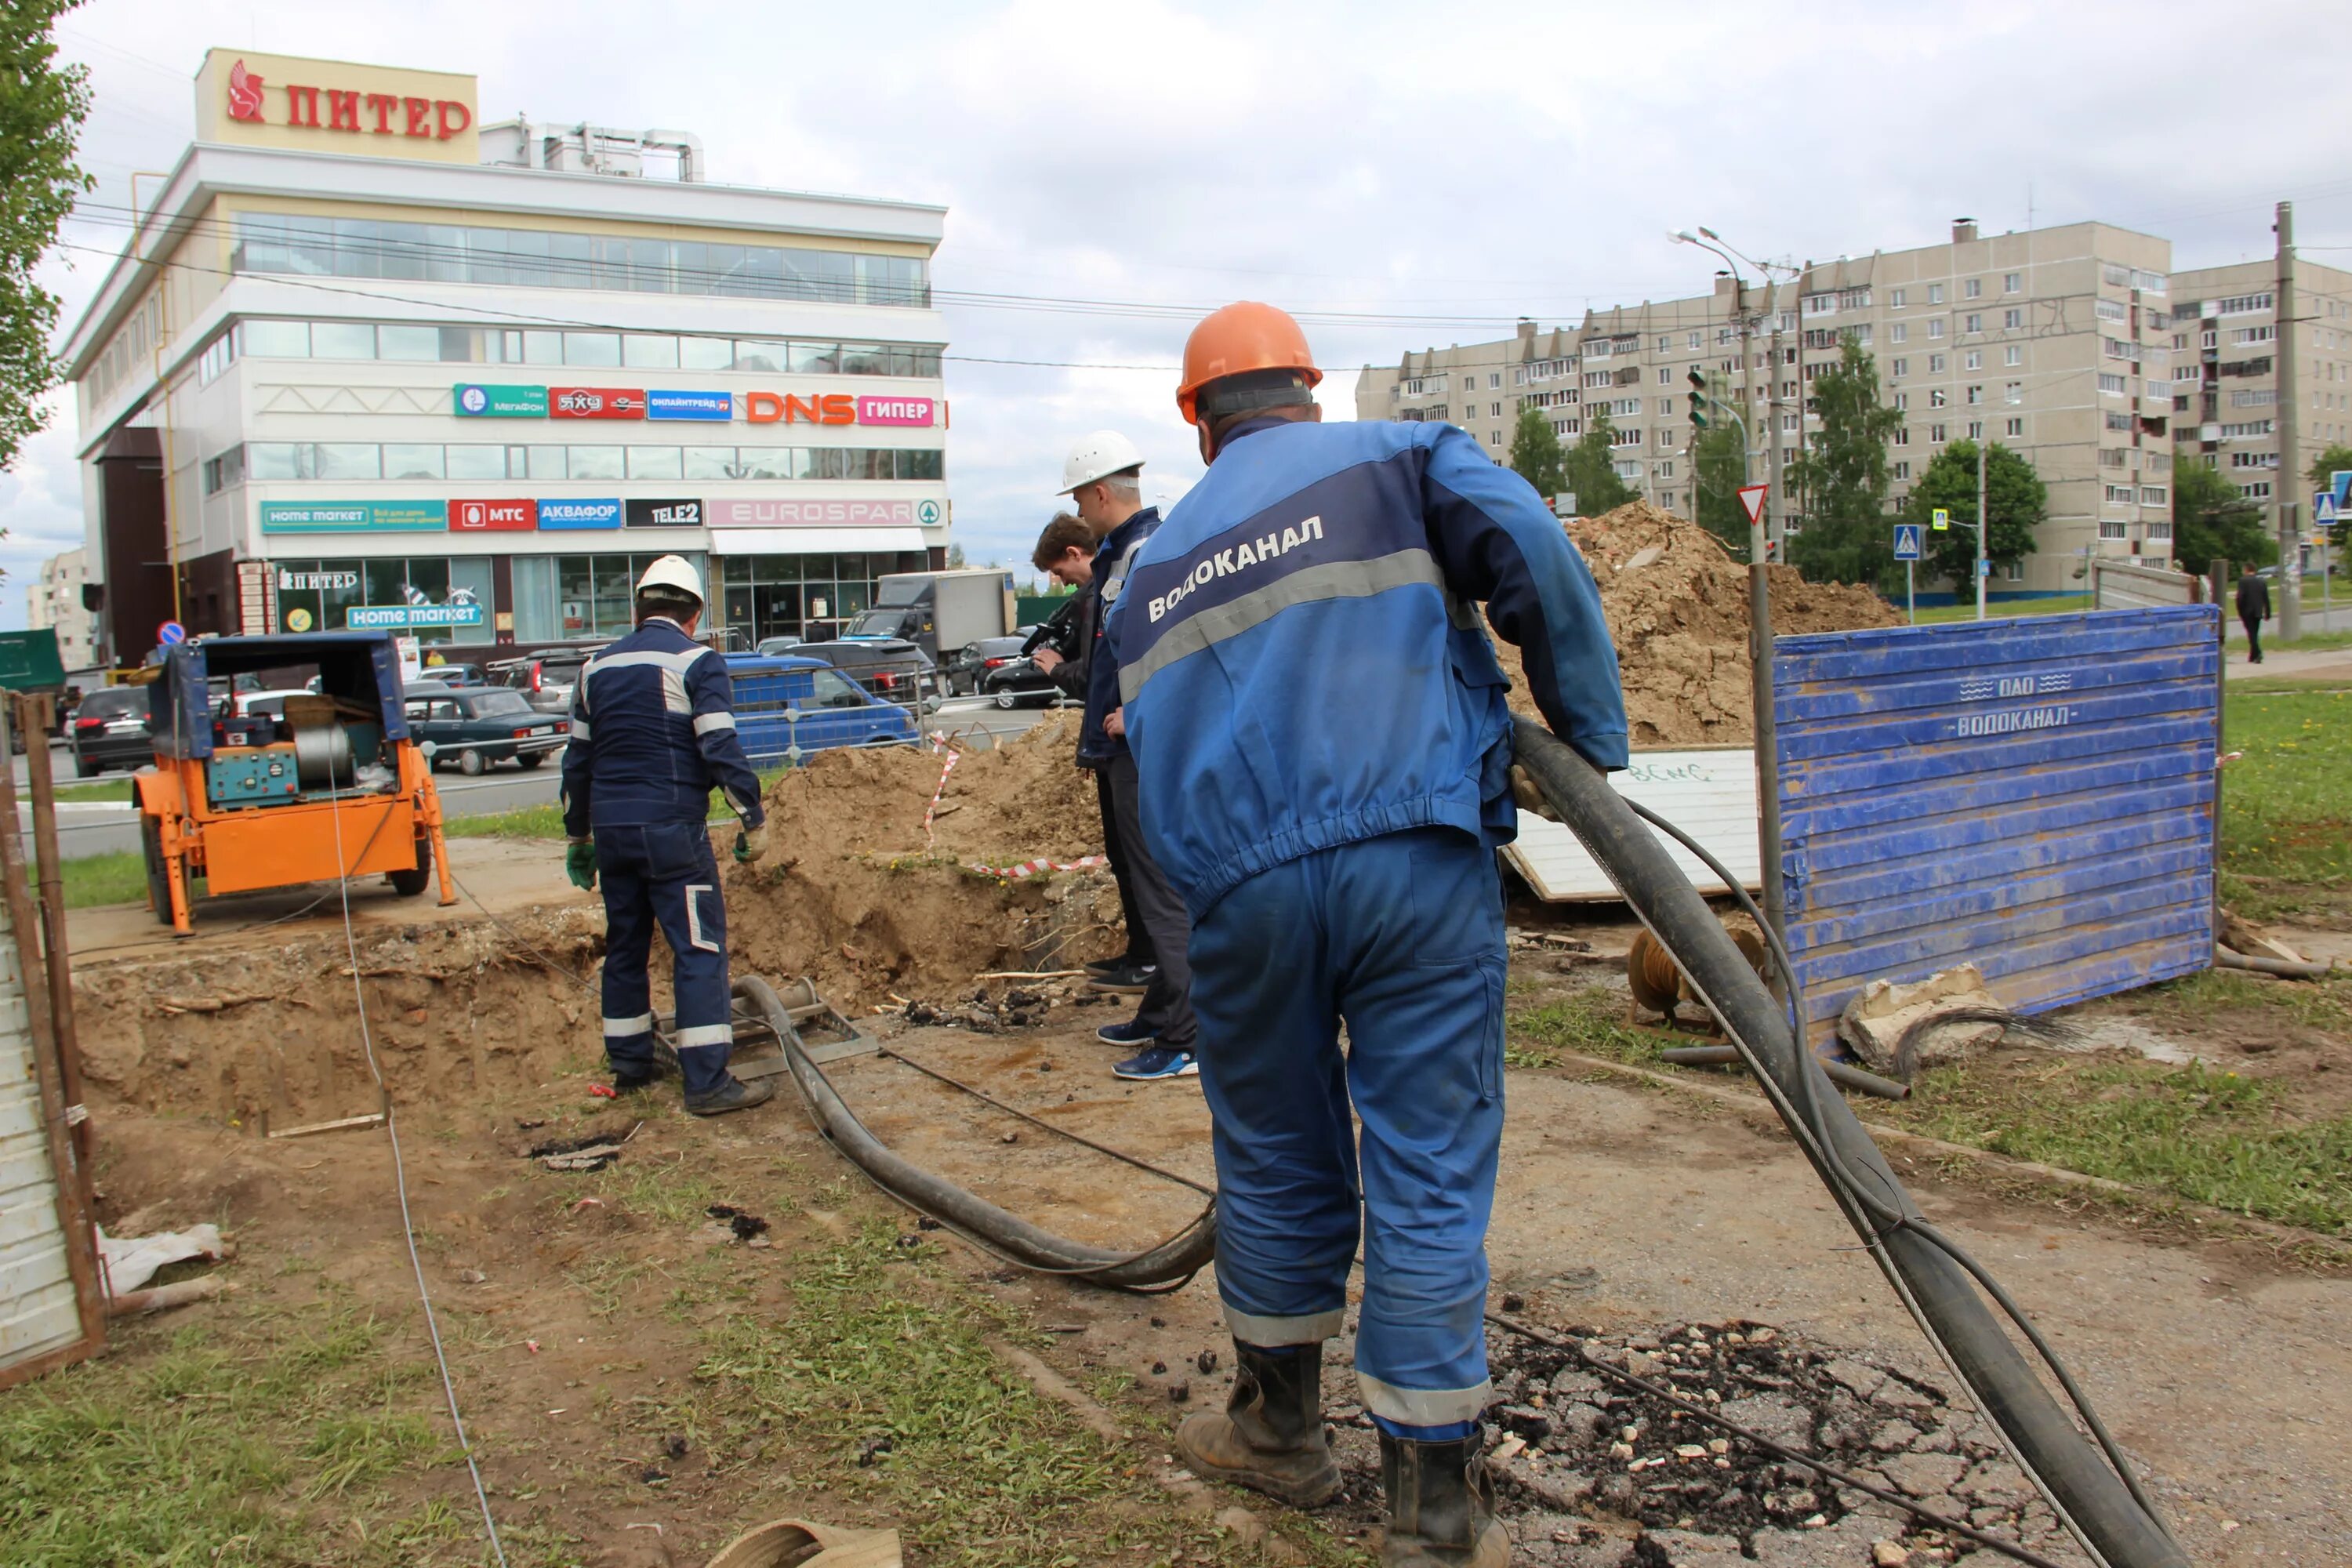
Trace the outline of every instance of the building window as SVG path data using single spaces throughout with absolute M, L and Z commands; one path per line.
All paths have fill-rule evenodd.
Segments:
M 285 628 L 288 615 L 298 610 L 307 613 L 310 630 L 346 630 L 348 611 L 358 606 L 471 604 L 482 607 L 478 626 L 415 628 L 411 634 L 426 643 L 489 644 L 493 639 L 491 562 L 488 557 L 280 560 L 268 563 L 276 577 L 278 629 Z M 629 598 L 623 596 L 621 619 L 613 636 L 629 629 Z M 641 557 L 640 571 L 656 557 Z
M 2273 304 L 2273 295 L 2268 290 L 2242 296 L 2227 297 L 2209 303 L 2208 308 L 2200 313 L 2204 315 L 2220 316 L 2272 310 Z
M 1893 395 L 1892 406 L 1898 411 L 1908 410 L 1908 392 L 1898 391 Z
M 2011 344 L 2004 348 L 2003 365 L 2012 367 L 2022 365 L 2022 345 Z
M 1636 428 L 1616 428 L 1612 433 L 1611 444 L 1613 447 L 1641 447 L 1645 439 L 1643 432 Z
M 1899 357 L 1892 360 L 1891 374 L 1894 378 L 1899 379 L 1908 374 L 1908 359 Z
M 245 475 L 245 448 L 240 445 L 232 447 L 205 462 L 203 468 L 203 486 L 205 495 L 215 494 L 243 482 Z
M 241 477 L 259 480 L 336 480 L 443 479 L 467 480 L 677 479 L 692 480 L 942 480 L 945 452 L 938 448 L 807 447 L 594 444 L 558 444 L 319 443 L 250 442 L 243 447 Z
M 1672 334 L 1659 334 L 1655 341 L 1655 352 L 1662 353 L 1672 352 Z
M 2024 421 L 2022 417 L 2011 417 L 2006 422 L 2006 436 L 2011 438 L 2022 438 L 2024 432 Z
M 2274 325 L 2261 326 L 2232 329 L 2230 336 L 2231 345 L 2237 346 L 2270 342 L 2276 340 L 2276 329 Z
M 2273 489 L 2272 483 L 2267 480 L 2260 480 L 2240 486 L 2242 493 L 2246 499 L 2253 500 L 2264 500 L 2270 499 Z
M 1964 317 L 1963 329 L 1965 333 L 1973 335 L 1982 333 L 1982 318 L 1980 313 L 1972 312 Z
M 920 569 L 925 557 L 919 552 L 829 555 L 730 555 L 715 564 L 720 577 L 723 622 L 755 639 L 820 633 L 869 607 L 879 577 L 889 573 Z M 523 558 L 516 559 L 519 638 L 526 636 L 521 615 L 524 605 Z
M 1930 319 L 1927 324 L 1927 335 L 1930 340 L 1940 339 L 1945 335 L 1945 321 L 1940 318 Z
M 2102 395 L 2123 395 L 2126 393 L 2126 379 L 2123 375 L 2101 373 L 2097 377 L 2098 390 Z
M 2135 426 L 2135 417 L 2127 413 L 2110 410 L 2104 414 L 2105 427 L 2109 431 L 2129 433 Z
M 1981 441 L 1984 437 L 1984 428 L 1981 421 L 1969 421 L 1967 427 L 1967 438 L 1972 441 Z
M 1656 372 L 1657 384 L 1663 385 L 1671 385 L 1673 379 L 1673 366 L 1658 366 Z
M 2099 522 L 2099 539 L 2104 540 L 2124 540 L 2126 536 L 2127 525 L 2124 520 L 2103 519 Z
M 1980 298 L 1982 291 L 1982 283 L 1980 279 L 1972 278 L 1965 280 L 1964 289 L 1965 297 L 1970 299 Z
M 1910 439 L 1910 433 L 1907 427 L 1898 427 L 1895 430 L 1892 439 L 1892 445 L 1897 447 L 1908 447 Z
M 1927 304 L 1937 305 L 1944 302 L 1944 287 L 1940 282 L 1928 285 L 1927 295 Z
M 1966 404 L 1969 405 L 1980 405 L 1983 401 L 1983 387 L 1979 384 L 1972 384 L 1966 388 Z
M 230 267 L 236 272 L 538 288 L 608 290 L 928 308 L 931 303 L 927 258 L 803 248 L 718 244 L 664 238 L 457 226 L 276 214 L 238 216 Z
M 1930 354 L 1928 363 L 1928 374 L 1941 374 L 1947 373 L 1948 363 L 1948 356 L 1940 353 Z
M 1695 330 L 1688 332 L 1686 338 L 1686 349 L 1694 351 L 1702 348 L 1703 335 L 1702 331 Z
M 1890 309 L 1898 310 L 1905 308 L 1907 301 L 1907 289 L 1897 288 L 1890 291 Z
M 1662 460 L 1656 466 L 1656 474 L 1659 479 L 1669 479 L 1675 477 L 1675 463 L 1671 460 Z
M 1932 388 L 1929 393 L 1929 407 L 1934 408 L 1940 408 L 1947 405 L 1948 393 L 1943 388 Z
M 2122 301 L 2101 299 L 2095 301 L 2095 315 L 2100 320 L 2119 324 L 2128 321 L 2128 309 Z
M 1890 342 L 1899 344 L 1907 342 L 1907 322 L 1896 322 L 1890 325 Z
M 2138 498 L 2143 505 L 2168 505 L 2168 488 L 2157 486 L 2141 486 Z
M 2023 326 L 2023 312 L 2021 309 L 2012 308 L 2003 311 L 2002 329 L 2011 331 L 2021 330 Z
M 2015 272 L 2004 273 L 2003 285 L 2003 291 L 2009 293 L 2019 292 L 2021 288 L 2021 274 Z
M 1970 371 L 1980 370 L 1983 365 L 1983 355 L 1981 350 L 1970 350 L 1964 356 L 1964 369 Z
M 215 335 L 200 354 L 198 363 L 199 384 L 208 384 L 218 377 L 236 357 L 234 330 L 224 330 Z
M 937 346 L 767 339 L 578 332 L 254 318 L 235 325 L 227 357 L 357 360 L 613 368 L 619 366 L 815 375 L 848 374 L 939 378 L 941 349 Z M 1423 383 L 1403 383 L 1406 395 L 1419 395 Z M 1432 390 L 1444 391 L 1442 377 Z
M 1942 424 L 1934 424 L 1929 426 L 1928 439 L 1930 444 L 1940 445 L 1947 441 L 1947 426 Z

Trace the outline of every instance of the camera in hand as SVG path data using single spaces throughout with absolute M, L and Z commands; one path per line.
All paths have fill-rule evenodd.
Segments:
M 1077 658 L 1076 637 L 1076 612 L 1080 595 L 1072 593 L 1050 617 L 1029 630 L 1020 649 L 1023 658 L 1032 656 L 1041 647 L 1050 648 L 1066 661 Z

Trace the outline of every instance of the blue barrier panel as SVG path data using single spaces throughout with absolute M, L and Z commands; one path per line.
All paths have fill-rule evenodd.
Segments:
M 2220 641 L 2218 607 L 2200 605 L 1783 637 L 1775 642 L 1774 671 L 1788 934 L 1816 1046 L 1829 1043 L 1838 1014 L 1869 980 L 1917 981 L 1940 969 L 1973 962 L 2003 1005 L 2028 1014 L 2201 970 L 2211 963 Z

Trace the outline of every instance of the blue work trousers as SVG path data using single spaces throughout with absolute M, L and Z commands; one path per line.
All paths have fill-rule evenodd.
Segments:
M 1450 1436 L 1476 1416 L 1489 1396 L 1482 1318 L 1488 1276 L 1485 1253 L 1503 1119 L 1503 1008 L 1506 950 L 1500 882 L 1492 850 L 1457 830 L 1430 827 L 1336 847 L 1271 868 L 1235 886 L 1192 929 L 1190 948 L 1202 1081 L 1213 1114 L 1219 1213 L 1216 1279 L 1234 1339 L 1267 1348 L 1314 1344 L 1340 1330 L 1362 1212 L 1364 1275 L 1355 1361 L 1366 1408 L 1401 1436 Z
M 672 952 L 677 1026 L 673 1039 L 688 1099 L 712 1092 L 727 1080 L 732 1035 L 724 908 L 707 826 L 697 822 L 593 828 L 598 873 L 605 904 L 607 931 L 602 984 L 604 1040 L 614 1073 L 645 1074 L 655 1070 L 654 1026 L 648 971 L 653 933 L 657 923 Z

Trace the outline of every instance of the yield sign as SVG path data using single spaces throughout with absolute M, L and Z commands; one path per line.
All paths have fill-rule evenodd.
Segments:
M 1769 494 L 1769 486 L 1761 484 L 1741 487 L 1737 493 L 1752 526 L 1759 523 Z

